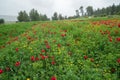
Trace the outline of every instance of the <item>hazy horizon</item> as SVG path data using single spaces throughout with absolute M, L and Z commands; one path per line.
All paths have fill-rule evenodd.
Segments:
M 65 0 L 67 1 L 63 0 L 48 0 L 50 1 L 46 0 L 27 0 L 23 1 L 17 0 L 1 0 L 0 3 L 0 15 L 4 15 L 17 16 L 19 11 L 23 10 L 27 11 L 28 14 L 30 10 L 34 8 L 34 9 L 38 10 L 39 13 L 45 14 L 50 18 L 53 14 L 55 12 L 61 13 L 64 16 L 71 16 L 75 15 L 75 11 L 77 8 L 78 10 L 81 5 L 82 7 L 83 5 L 84 9 L 88 6 L 93 6 L 93 9 L 101 8 L 109 6 L 113 4 L 113 2 L 116 6 L 117 5 L 120 3 L 120 0 L 108 1 L 110 0 L 95 0 L 97 1 L 93 0 L 95 1 L 91 0 Z

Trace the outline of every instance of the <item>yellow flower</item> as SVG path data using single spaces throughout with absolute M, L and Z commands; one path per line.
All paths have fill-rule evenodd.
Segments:
M 30 80 L 30 78 L 27 78 L 27 80 Z
M 58 50 L 58 54 L 61 54 L 61 51 L 59 47 Z

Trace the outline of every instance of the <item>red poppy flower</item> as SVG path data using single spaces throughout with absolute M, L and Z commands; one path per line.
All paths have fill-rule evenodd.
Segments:
M 55 61 L 52 61 L 51 64 L 54 65 L 55 63 Z
M 65 34 L 61 34 L 62 37 L 65 37 L 67 35 Z
M 35 61 L 35 57 L 33 56 L 32 55 L 30 59 L 32 60 L 30 61 Z
M 0 74 L 4 73 L 3 72 L 2 68 L 1 70 L 0 68 Z
M 46 48 L 49 49 L 50 49 L 50 45 L 46 45 Z
M 120 22 L 118 25 L 119 29 L 120 27 Z
M 48 56 L 43 56 L 46 58 L 48 58 Z
M 117 62 L 120 64 L 120 58 L 116 60 L 118 61 Z
M 59 47 L 61 47 L 61 44 L 56 45 Z
M 109 41 L 112 42 L 112 38 L 109 38 Z
M 120 42 L 120 37 L 119 37 L 115 39 L 117 40 L 116 41 Z
M 16 48 L 16 52 L 18 52 L 18 50 L 20 49 Z
M 45 52 L 44 48 L 43 50 L 42 48 L 41 52 Z
M 67 30 L 64 30 L 64 32 L 67 32 Z
M 45 58 L 46 57 L 42 55 L 41 57 L 44 61 Z
M 54 75 L 53 77 L 52 75 L 51 80 L 57 80 L 57 79 Z
M 89 56 L 84 56 L 85 61 L 88 57 Z
M 18 66 L 20 66 L 20 62 L 18 60 L 15 64 L 16 68 Z
M 36 57 L 35 60 L 38 61 L 39 59 L 40 58 Z

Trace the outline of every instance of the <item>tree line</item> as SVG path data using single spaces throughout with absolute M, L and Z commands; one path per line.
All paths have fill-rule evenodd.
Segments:
M 27 11 L 21 11 L 18 13 L 18 17 L 17 18 L 19 22 L 23 22 L 32 21 L 45 21 L 49 20 L 49 19 L 46 14 L 42 15 L 44 14 L 39 14 L 37 10 L 33 9 L 29 12 L 29 16 L 26 12 Z
M 113 4 L 112 6 L 109 6 L 105 8 L 100 8 L 102 9 L 99 8 L 95 10 L 94 10 L 92 6 L 88 6 L 85 10 L 85 12 L 83 6 L 79 6 L 81 7 L 75 11 L 76 13 L 76 17 L 79 17 L 80 15 L 83 16 L 100 16 L 113 15 L 120 15 L 120 4 L 118 5 Z
M 50 20 L 45 13 L 44 15 L 40 13 L 40 15 L 37 10 L 33 9 L 29 12 L 29 16 L 26 11 L 21 11 L 18 13 L 18 17 L 17 18 L 19 22 L 23 22 L 34 21 L 46 21 Z M 63 17 L 65 16 L 62 16 L 62 14 L 59 14 L 56 12 L 55 11 L 52 17 L 52 20 L 60 20 L 67 19 L 67 16 Z
M 77 18 L 81 16 L 82 17 L 89 16 L 93 16 L 97 17 L 100 16 L 115 15 L 120 15 L 120 4 L 118 5 L 112 4 L 114 5 L 109 6 L 105 8 L 100 8 L 102 9 L 99 8 L 94 10 L 92 6 L 89 6 L 84 9 L 83 5 L 82 7 L 81 5 L 79 9 L 75 10 L 76 14 L 77 15 L 66 17 L 68 16 L 64 16 L 61 14 L 56 13 L 58 12 L 54 12 L 53 16 L 50 18 L 53 20 L 57 20 L 72 19 Z M 21 11 L 18 13 L 18 17 L 17 17 L 19 22 L 23 22 L 24 20 L 24 22 L 31 21 L 45 21 L 50 20 L 47 16 L 46 14 L 40 14 L 42 13 L 39 14 L 37 10 L 33 9 L 29 12 L 29 16 L 26 12 L 27 11 Z

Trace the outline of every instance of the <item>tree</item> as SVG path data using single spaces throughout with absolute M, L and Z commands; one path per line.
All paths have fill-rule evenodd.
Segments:
M 33 21 L 39 21 L 40 20 L 39 15 L 40 14 L 36 11 L 38 10 L 32 9 L 29 14 L 30 16 L 30 20 Z
M 52 17 L 52 20 L 58 20 L 58 16 L 57 12 L 55 12 Z
M 49 20 L 49 19 L 45 13 L 44 15 L 40 14 L 40 16 L 39 16 L 41 21 L 45 21 Z
M 4 23 L 4 19 L 0 19 L 0 24 L 3 24 Z
M 88 6 L 86 9 L 88 16 L 92 16 L 93 14 L 93 7 L 92 6 Z
M 83 17 L 84 13 L 83 7 L 82 5 L 79 9 L 82 14 Z
M 18 14 L 18 17 L 17 18 L 19 22 L 25 21 L 24 20 L 23 12 L 21 10 Z
M 18 21 L 22 22 L 25 21 L 25 22 L 29 21 L 29 17 L 27 13 L 25 12 L 27 11 L 20 11 L 18 14 L 18 18 L 17 16 Z
M 115 5 L 114 3 L 111 7 L 111 15 L 114 15 L 116 11 L 115 10 Z
M 58 18 L 59 20 L 63 20 L 65 18 L 61 15 L 63 14 L 59 14 Z
M 30 19 L 27 13 L 26 12 L 26 11 L 23 12 L 24 20 L 25 22 L 30 21 Z
M 79 10 L 76 10 L 76 17 L 79 17 Z

